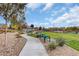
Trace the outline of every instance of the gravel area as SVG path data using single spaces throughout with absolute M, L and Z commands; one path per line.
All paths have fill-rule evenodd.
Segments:
M 62 46 L 64 47 L 59 47 L 61 46 L 55 47 L 57 48 L 51 51 L 46 51 L 49 53 L 47 54 L 50 56 L 79 56 L 79 51 L 76 50 L 66 45 Z M 47 48 L 48 42 L 44 43 L 44 41 L 40 39 L 39 39 L 46 48 L 46 50 L 48 49 Z
M 15 56 L 19 55 L 19 54 L 26 42 L 26 39 L 22 38 L 23 37 L 17 38 L 16 39 L 16 34 L 18 33 L 7 33 L 7 39 L 5 39 L 5 34 L 3 33 L 1 34 L 0 35 L 0 56 Z
M 50 52 L 47 53 L 51 56 L 79 56 L 79 51 L 76 50 L 66 45 L 62 46 L 64 47 L 58 47 L 54 50 L 53 50 Z

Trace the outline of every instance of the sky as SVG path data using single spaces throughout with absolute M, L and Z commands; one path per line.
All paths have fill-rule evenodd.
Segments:
M 5 21 L 3 17 L 1 15 L 0 17 L 0 24 L 5 24 Z
M 79 3 L 28 3 L 26 6 L 27 9 L 25 11 L 25 18 L 28 25 L 34 24 L 34 26 L 38 26 L 39 28 L 39 26 L 46 27 L 64 27 L 75 26 L 79 26 Z M 0 24 L 1 24 L 5 23 L 5 19 L 4 21 L 3 17 L 0 16 Z
M 75 26 L 79 26 L 79 3 L 30 3 L 26 5 L 27 9 L 26 13 L 25 11 L 26 20 L 29 25 L 32 24 L 36 25 L 35 26 L 50 27 L 64 27 Z

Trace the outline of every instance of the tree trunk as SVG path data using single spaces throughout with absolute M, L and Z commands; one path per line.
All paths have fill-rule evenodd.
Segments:
M 7 47 L 7 21 L 6 19 L 6 23 L 5 34 L 5 47 Z

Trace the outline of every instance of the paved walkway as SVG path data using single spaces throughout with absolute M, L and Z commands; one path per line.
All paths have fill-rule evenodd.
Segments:
M 48 55 L 44 47 L 41 42 L 37 39 L 29 36 L 25 34 L 21 35 L 28 40 L 27 41 L 19 56 L 48 56 Z

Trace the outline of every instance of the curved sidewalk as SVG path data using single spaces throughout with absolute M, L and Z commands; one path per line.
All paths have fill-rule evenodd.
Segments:
M 19 56 L 48 56 L 48 55 L 44 47 L 40 41 L 39 39 L 35 38 L 32 37 L 25 34 L 21 35 L 21 36 L 27 39 L 27 41 L 24 47 L 20 53 Z

